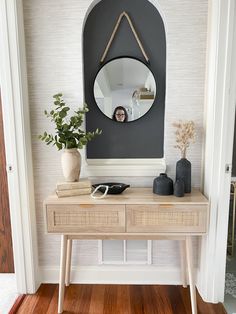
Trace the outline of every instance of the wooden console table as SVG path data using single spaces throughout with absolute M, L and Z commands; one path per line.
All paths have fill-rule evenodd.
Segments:
M 58 313 L 63 313 L 64 287 L 70 283 L 70 277 L 72 241 L 74 239 L 172 239 L 181 241 L 181 262 L 183 285 L 187 286 L 186 279 L 187 271 L 189 279 L 192 311 L 193 314 L 197 314 L 196 296 L 192 256 L 192 236 L 201 236 L 207 233 L 208 225 L 208 218 L 209 214 L 208 205 L 208 200 L 196 189 L 182 198 L 178 198 L 174 196 L 160 196 L 153 194 L 151 188 L 131 188 L 118 195 L 108 195 L 104 198 L 95 200 L 88 195 L 73 197 L 59 198 L 55 195 L 49 196 L 44 203 L 47 232 L 61 235 L 61 250 L 60 273 L 59 290 Z

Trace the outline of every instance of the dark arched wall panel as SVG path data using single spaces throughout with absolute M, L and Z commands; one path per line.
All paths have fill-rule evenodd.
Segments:
M 102 129 L 103 134 L 87 145 L 87 158 L 163 158 L 164 126 L 165 96 L 166 66 L 166 42 L 164 26 L 161 16 L 154 6 L 148 0 L 102 0 L 93 8 L 88 17 L 85 25 L 83 37 L 84 71 L 84 82 L 85 100 L 90 110 L 86 117 L 86 130 L 92 130 L 98 127 Z M 145 63 L 153 73 L 157 86 L 157 95 L 153 105 L 149 112 L 141 118 L 132 122 L 126 123 L 117 123 L 111 120 L 101 113 L 95 102 L 93 92 L 93 86 L 96 75 L 102 66 L 100 60 L 111 34 L 118 17 L 124 10 L 128 13 L 138 34 L 150 60 L 150 64 L 147 64 L 137 43 L 126 19 L 123 19 L 110 49 L 105 60 L 105 62 L 117 57 L 124 56 L 134 57 Z

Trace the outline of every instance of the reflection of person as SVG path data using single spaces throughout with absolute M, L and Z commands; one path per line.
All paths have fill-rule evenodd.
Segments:
M 128 120 L 128 114 L 126 110 L 123 106 L 117 106 L 114 111 L 112 118 L 114 120 L 118 122 L 127 122 Z

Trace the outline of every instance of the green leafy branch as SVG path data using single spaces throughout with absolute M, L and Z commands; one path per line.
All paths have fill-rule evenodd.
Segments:
M 98 129 L 92 132 L 86 132 L 79 128 L 83 122 L 85 113 L 89 111 L 86 104 L 84 105 L 82 109 L 78 109 L 73 116 L 69 117 L 68 116 L 70 109 L 66 104 L 63 99 L 62 93 L 59 93 L 53 96 L 55 109 L 49 112 L 45 109 L 44 113 L 48 119 L 49 117 L 55 125 L 55 135 L 49 134 L 45 131 L 43 134 L 38 136 L 39 139 L 43 141 L 48 145 L 52 144 L 57 146 L 58 150 L 65 149 L 77 148 L 81 149 L 90 141 L 96 136 L 101 134 L 103 132 Z

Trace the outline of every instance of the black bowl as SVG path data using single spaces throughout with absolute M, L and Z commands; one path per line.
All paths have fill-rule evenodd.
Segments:
M 113 183 L 109 182 L 111 183 L 105 183 L 93 184 L 92 186 L 95 188 L 100 185 L 109 186 L 107 194 L 119 194 L 123 192 L 126 188 L 130 187 L 131 186 L 126 184 L 120 183 Z M 103 193 L 105 192 L 106 188 L 104 187 L 100 187 L 98 190 Z

